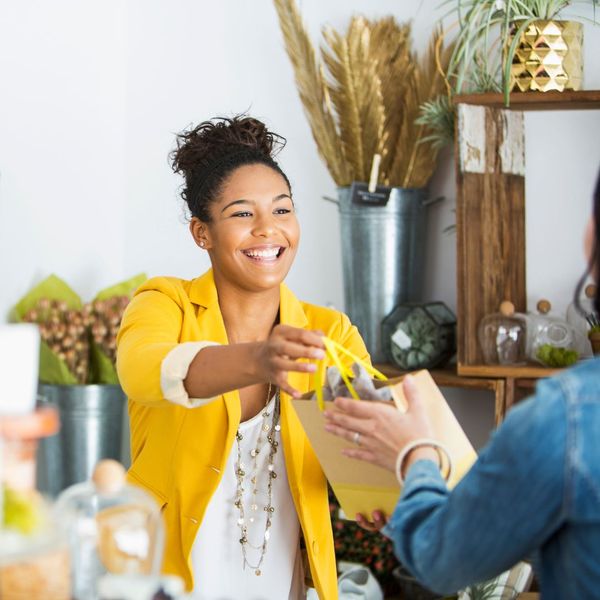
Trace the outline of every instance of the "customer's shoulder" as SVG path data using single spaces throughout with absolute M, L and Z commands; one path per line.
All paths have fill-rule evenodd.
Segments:
M 560 397 L 565 401 L 571 404 L 584 403 L 589 401 L 600 402 L 600 358 L 594 358 L 594 359 L 582 361 L 575 366 L 564 370 L 552 377 L 539 382 L 537 390 L 538 395 L 544 395 Z

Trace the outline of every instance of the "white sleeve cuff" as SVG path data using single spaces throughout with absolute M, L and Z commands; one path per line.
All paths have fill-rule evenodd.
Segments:
M 187 342 L 181 343 L 171 350 L 163 360 L 161 366 L 160 384 L 164 398 L 169 401 L 187 408 L 195 408 L 206 404 L 216 399 L 216 397 L 208 398 L 190 398 L 184 386 L 183 382 L 187 375 L 191 363 L 199 351 L 207 347 L 219 345 L 218 343 L 207 341 L 199 341 L 197 342 Z

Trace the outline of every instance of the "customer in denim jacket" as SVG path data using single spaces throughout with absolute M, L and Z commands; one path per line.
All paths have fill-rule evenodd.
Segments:
M 512 409 L 463 480 L 450 492 L 440 474 L 437 455 L 432 446 L 420 446 L 409 452 L 400 469 L 405 482 L 400 500 L 383 532 L 393 540 L 397 557 L 424 585 L 441 593 L 449 593 L 497 575 L 524 558 L 533 556 L 544 599 L 586 600 L 600 597 L 600 358 L 585 362 L 539 383 L 535 396 Z M 336 399 L 336 405 L 344 414 L 328 416 L 327 430 L 361 444 L 345 454 L 395 470 L 398 453 L 419 438 L 431 438 L 431 429 L 409 376 L 404 387 L 410 408 L 405 415 L 381 404 Z M 590 273 L 596 280 L 600 263 L 600 176 L 594 194 L 593 214 L 586 230 L 585 243 Z M 382 527 L 385 519 L 382 515 L 374 515 L 375 526 Z M 600 315 L 600 300 L 596 298 L 595 309 Z

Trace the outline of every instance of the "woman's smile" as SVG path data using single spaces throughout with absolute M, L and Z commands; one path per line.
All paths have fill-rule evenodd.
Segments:
M 255 263 L 260 264 L 270 265 L 278 262 L 285 252 L 286 248 L 280 245 L 261 245 L 241 250 L 243 254 Z
M 231 174 L 222 187 L 219 196 L 211 206 L 212 219 L 206 223 L 200 223 L 197 219 L 192 221 L 192 228 L 209 253 L 215 274 L 222 284 L 226 281 L 236 287 L 254 291 L 278 290 L 292 265 L 298 245 L 300 234 L 294 205 L 287 182 L 278 172 L 262 164 L 250 164 L 238 168 Z

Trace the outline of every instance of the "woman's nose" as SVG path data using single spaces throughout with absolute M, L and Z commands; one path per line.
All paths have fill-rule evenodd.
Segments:
M 273 233 L 275 229 L 275 224 L 272 215 L 258 215 L 255 221 L 252 233 L 256 236 L 261 237 L 267 237 Z

